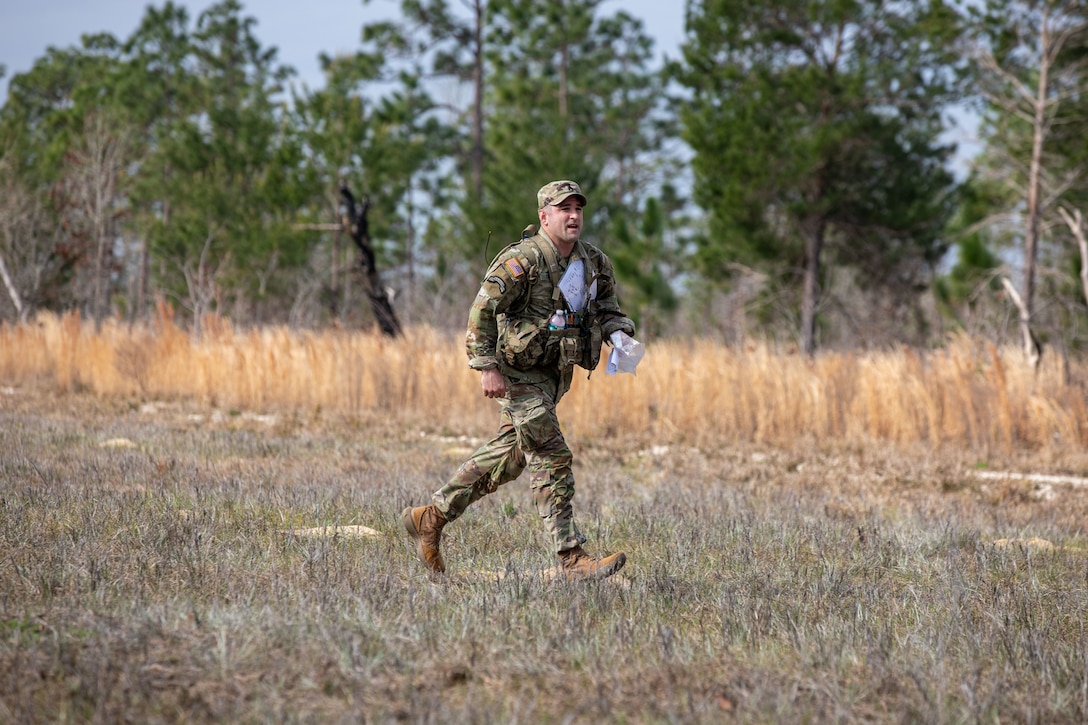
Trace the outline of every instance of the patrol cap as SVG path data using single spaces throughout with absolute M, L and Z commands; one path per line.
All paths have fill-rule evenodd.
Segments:
M 538 192 L 538 209 L 542 209 L 546 206 L 551 205 L 557 205 L 570 196 L 579 196 L 584 207 L 587 203 L 587 199 L 581 191 L 579 185 L 575 182 L 567 180 L 560 180 L 551 182 L 542 187 Z

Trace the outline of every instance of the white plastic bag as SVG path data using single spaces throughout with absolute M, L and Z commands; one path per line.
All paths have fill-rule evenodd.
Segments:
M 606 367 L 606 373 L 614 376 L 618 371 L 634 375 L 637 367 L 645 352 L 645 347 L 639 342 L 621 331 L 616 331 L 609 336 L 613 346 Z

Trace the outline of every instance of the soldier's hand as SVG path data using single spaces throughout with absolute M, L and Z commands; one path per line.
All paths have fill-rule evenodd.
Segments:
M 497 368 L 482 370 L 481 377 L 481 383 L 484 395 L 488 398 L 497 398 L 505 396 L 507 392 L 507 387 L 505 379 L 501 373 Z

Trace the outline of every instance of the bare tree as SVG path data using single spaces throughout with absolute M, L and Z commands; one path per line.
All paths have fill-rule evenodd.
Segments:
M 25 194 L 21 188 L 9 174 L 3 174 L 4 190 L 0 195 L 0 228 L 4 234 L 3 244 L 0 248 L 0 274 L 6 291 L 14 306 L 17 318 L 25 322 L 27 311 L 18 287 L 12 277 L 4 260 L 6 249 L 12 249 L 16 246 L 14 238 L 18 235 L 17 229 L 25 225 L 19 223 L 25 214 Z M 0 158 L 0 174 L 10 167 Z
M 51 257 L 50 235 L 45 213 L 39 199 L 32 194 L 14 172 L 9 156 L 0 153 L 0 272 L 6 293 L 12 304 L 17 320 L 26 321 L 35 308 L 43 285 L 46 281 Z
M 1016 213 L 1020 220 L 1023 243 L 1022 279 L 1018 293 L 1007 277 L 1002 282 L 1019 310 L 1019 329 L 1024 352 L 1033 365 L 1038 364 L 1042 350 L 1032 330 L 1040 240 L 1057 200 L 1080 179 L 1079 170 L 1063 169 L 1059 160 L 1048 165 L 1047 145 L 1056 124 L 1061 122 L 1060 107 L 1086 90 L 1083 59 L 1065 63 L 1063 53 L 1069 45 L 1082 39 L 1088 25 L 1082 0 L 1015 0 L 998 4 L 1006 14 L 1002 32 L 978 37 L 971 50 L 981 72 L 981 89 L 986 101 L 1001 115 L 996 121 L 1020 121 L 1030 129 L 1030 142 L 1022 146 L 1014 142 L 989 145 L 1003 160 L 991 166 L 1010 170 L 1003 179 L 1013 187 L 1020 206 Z
M 370 199 L 365 196 L 360 204 L 342 179 L 339 188 L 340 203 L 339 212 L 341 219 L 339 224 L 324 223 L 318 224 L 294 224 L 294 230 L 336 231 L 332 264 L 332 286 L 330 290 L 334 303 L 334 313 L 338 305 L 340 276 L 339 263 L 339 238 L 341 233 L 346 232 L 351 236 L 359 255 L 359 270 L 362 274 L 364 286 L 372 312 L 383 334 L 392 337 L 402 335 L 402 328 L 393 306 L 394 290 L 383 284 L 377 265 L 377 259 L 369 234 L 369 219 Z M 317 285 L 311 284 L 296 301 L 291 316 L 300 315 L 299 306 L 303 299 L 313 296 Z M 348 284 L 350 277 L 344 269 L 344 285 Z M 346 308 L 349 297 L 345 289 L 343 297 Z
M 70 244 L 78 250 L 80 277 L 77 294 L 89 307 L 96 324 L 109 314 L 113 279 L 118 267 L 115 253 L 119 238 L 118 224 L 124 212 L 119 183 L 126 162 L 127 140 L 125 133 L 104 114 L 96 113 L 85 118 L 82 138 L 66 157 L 67 168 L 58 196 Z
M 383 285 L 377 266 L 376 258 L 369 235 L 368 213 L 370 204 L 367 197 L 360 205 L 344 183 L 340 185 L 342 226 L 349 231 L 360 254 L 360 262 L 366 285 L 366 292 L 374 315 L 383 333 L 388 336 L 395 337 L 401 335 L 401 327 L 392 305 L 393 297 L 392 291 Z
M 182 272 L 186 281 L 189 305 L 193 316 L 194 334 L 198 337 L 202 334 L 204 317 L 219 306 L 219 289 L 218 280 L 230 266 L 231 258 L 230 253 L 218 257 L 213 265 L 212 246 L 217 234 L 216 227 L 209 228 L 199 255 L 195 262 L 186 258 L 182 265 Z

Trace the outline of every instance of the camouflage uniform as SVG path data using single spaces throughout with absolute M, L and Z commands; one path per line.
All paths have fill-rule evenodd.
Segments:
M 571 501 L 574 495 L 573 456 L 562 434 L 555 406 L 570 387 L 575 365 L 561 357 L 527 369 L 515 368 L 504 354 L 501 331 L 523 322 L 542 328 L 558 306 L 553 295 L 556 284 L 544 245 L 556 248 L 543 230 L 507 247 L 495 258 L 487 272 L 468 316 L 467 349 L 470 367 L 479 371 L 497 367 L 507 381 L 508 393 L 501 401 L 501 423 L 497 435 L 465 461 L 445 486 L 433 494 L 433 505 L 450 521 L 460 517 L 472 503 L 518 477 L 528 467 L 533 500 L 558 553 L 579 547 L 585 540 L 574 522 Z M 560 277 L 572 261 L 581 259 L 586 268 L 594 271 L 596 300 L 590 307 L 604 339 L 617 329 L 634 335 L 634 324 L 621 313 L 615 294 L 614 272 L 608 257 L 595 246 L 578 240 L 570 256 L 564 260 L 556 253 L 553 259 Z

